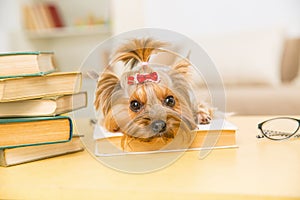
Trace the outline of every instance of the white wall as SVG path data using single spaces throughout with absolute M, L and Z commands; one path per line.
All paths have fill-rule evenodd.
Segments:
M 146 11 L 144 8 L 145 0 L 111 0 L 111 11 L 112 25 L 113 33 L 116 34 L 121 33 L 125 31 L 129 31 L 135 29 L 140 28 L 145 26 L 144 18 L 145 12 Z
M 279 27 L 287 29 L 290 35 L 300 35 L 300 0 L 141 0 L 137 2 L 136 0 L 114 0 L 115 5 L 114 10 L 116 14 L 114 19 L 115 29 L 115 33 L 117 33 L 143 27 L 151 27 L 171 29 L 188 35 L 218 33 L 230 32 L 243 30 L 244 31 L 255 29 Z
M 274 28 L 274 26 L 286 28 L 290 35 L 300 35 L 300 0 L 110 0 L 112 8 L 111 13 L 113 28 L 113 33 L 116 34 L 134 29 L 145 27 L 153 27 L 170 29 L 188 35 L 219 33 L 230 32 L 238 30 L 245 30 L 263 28 Z M 12 32 L 18 32 L 21 28 L 19 3 L 27 0 L 0 0 L 0 51 L 8 51 L 12 50 L 10 38 Z M 98 9 L 103 11 L 103 8 Z
M 18 31 L 21 29 L 20 22 L 20 16 L 19 7 L 15 0 L 0 0 L 0 51 L 9 51 L 12 49 L 11 44 L 10 36 L 13 32 Z
M 165 28 L 180 32 L 187 35 L 229 32 L 239 30 L 246 30 L 260 28 L 279 26 L 287 29 L 290 35 L 300 35 L 300 0 L 111 0 L 112 12 L 111 14 L 114 34 L 138 28 L 147 27 Z M 0 51 L 7 51 L 11 49 L 8 35 L 12 32 L 20 30 L 20 18 L 19 5 L 23 0 L 0 0 Z M 103 10 L 103 8 L 98 9 Z

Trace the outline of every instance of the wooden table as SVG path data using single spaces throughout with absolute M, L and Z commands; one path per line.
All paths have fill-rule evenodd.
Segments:
M 269 118 L 268 116 L 252 117 L 237 116 L 228 119 L 238 126 L 237 143 L 240 148 L 215 150 L 203 159 L 199 159 L 199 151 L 187 152 L 174 163 L 152 173 L 136 174 L 125 173 L 107 167 L 98 161 L 86 151 L 54 158 L 6 168 L 0 168 L 0 199 L 217 199 L 274 199 L 272 198 L 300 199 L 300 140 L 274 142 L 266 139 L 260 140 L 256 139 L 257 129 L 257 123 Z

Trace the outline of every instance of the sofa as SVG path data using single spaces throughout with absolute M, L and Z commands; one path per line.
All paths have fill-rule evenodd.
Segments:
M 205 51 L 215 65 L 222 79 L 225 93 L 225 112 L 232 112 L 238 115 L 300 115 L 300 38 L 289 36 L 282 28 L 271 28 L 262 30 L 248 31 L 205 36 L 201 35 L 189 35 L 188 37 L 201 46 Z M 200 78 L 193 78 L 194 87 L 196 88 L 197 98 L 203 99 L 214 106 L 211 95 L 213 89 L 208 89 Z M 176 62 L 169 56 L 163 56 L 163 58 L 155 58 L 151 61 L 166 64 L 170 64 Z M 178 47 L 180 55 L 187 55 L 190 48 L 181 43 Z
M 290 37 L 282 30 L 273 30 L 242 33 L 237 35 L 233 34 L 217 38 L 212 38 L 205 40 L 198 39 L 197 41 L 207 52 L 219 69 L 224 84 L 226 99 L 226 112 L 233 112 L 238 115 L 300 115 L 300 38 L 294 37 Z

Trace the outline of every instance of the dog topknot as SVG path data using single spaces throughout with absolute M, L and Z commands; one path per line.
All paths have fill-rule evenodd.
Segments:
M 159 52 L 163 52 L 163 50 L 159 48 L 166 46 L 168 44 L 166 43 L 155 40 L 151 38 L 145 38 L 143 39 L 135 39 L 131 40 L 123 45 L 116 51 L 112 60 L 112 63 L 115 63 L 121 61 L 130 66 L 130 70 L 131 69 L 138 64 L 144 62 L 148 62 L 151 56 L 151 55 L 155 54 Z

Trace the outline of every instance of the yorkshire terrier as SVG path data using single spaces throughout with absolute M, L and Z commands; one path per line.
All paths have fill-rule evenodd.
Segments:
M 122 132 L 124 136 L 121 141 L 123 149 L 132 149 L 132 144 L 139 143 L 143 150 L 157 150 L 163 148 L 174 141 L 176 137 L 182 138 L 175 144 L 186 148 L 192 142 L 191 131 L 197 128 L 197 124 L 206 124 L 210 122 L 211 118 L 210 108 L 204 104 L 196 103 L 194 98 L 192 89 L 188 80 L 188 69 L 191 65 L 188 59 L 183 59 L 171 66 L 160 66 L 148 63 L 152 55 L 165 51 L 162 47 L 168 44 L 148 38 L 147 38 L 145 39 L 134 39 L 123 45 L 113 54 L 112 61 L 103 73 L 99 77 L 95 94 L 95 98 L 94 105 L 96 110 L 101 112 L 103 125 L 109 132 Z M 111 70 L 111 66 L 121 61 L 125 65 L 123 74 L 119 77 Z

